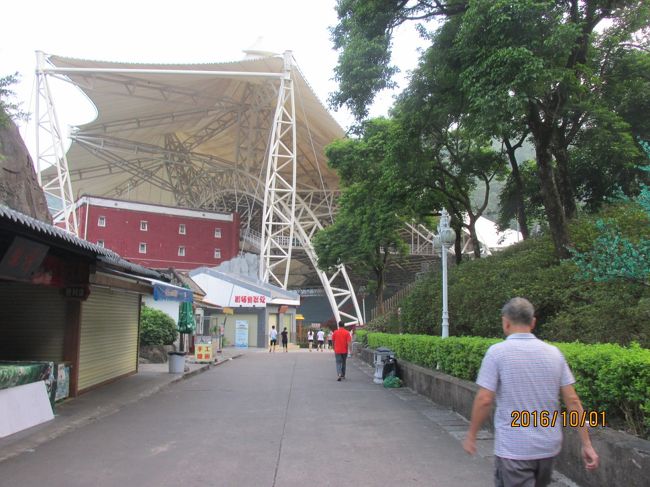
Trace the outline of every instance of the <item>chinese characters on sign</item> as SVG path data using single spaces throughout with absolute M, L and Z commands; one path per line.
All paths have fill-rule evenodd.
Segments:
M 234 304 L 266 304 L 266 296 L 258 295 L 253 296 L 249 295 L 234 295 Z
M 0 261 L 0 274 L 10 277 L 17 278 L 28 278 L 34 274 L 40 266 L 49 250 L 48 246 L 19 237 L 15 237 L 10 246 Z
M 248 347 L 248 338 L 249 326 L 248 321 L 244 320 L 236 320 L 235 333 L 235 347 Z
M 199 344 L 195 343 L 195 357 L 196 361 L 209 362 L 213 361 L 213 353 L 212 342 L 208 343 L 201 343 Z

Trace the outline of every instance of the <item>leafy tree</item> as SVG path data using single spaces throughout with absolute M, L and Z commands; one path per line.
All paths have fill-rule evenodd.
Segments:
M 385 172 L 386 160 L 390 151 L 391 132 L 394 124 L 385 119 L 377 119 L 365 123 L 362 128 L 362 136 L 358 139 L 336 140 L 325 149 L 331 167 L 336 169 L 341 179 L 342 193 L 338 203 L 338 210 L 334 223 L 317 233 L 313 242 L 318 258 L 318 264 L 323 270 L 333 268 L 343 263 L 360 272 L 373 271 L 376 279 L 375 291 L 379 309 L 383 311 L 384 276 L 386 268 L 392 260 L 405 252 L 405 245 L 399 233 L 404 224 L 402 203 L 401 191 L 395 179 Z
M 595 125 L 605 105 L 602 99 L 608 73 L 605 64 L 616 45 L 635 49 L 631 42 L 635 33 L 648 26 L 649 6 L 643 0 L 570 0 L 561 2 L 530 0 L 476 0 L 472 2 L 402 2 L 394 3 L 375 1 L 339 1 L 339 25 L 332 31 L 335 45 L 341 52 L 335 78 L 341 82 L 339 91 L 330 99 L 334 106 L 348 105 L 357 117 L 363 117 L 367 106 L 376 91 L 389 85 L 394 70 L 390 65 L 390 43 L 394 27 L 406 21 L 442 16 L 446 20 L 460 22 L 460 30 L 453 43 L 453 50 L 460 67 L 463 92 L 469 103 L 468 113 L 484 134 L 517 142 L 529 131 L 536 150 L 536 170 L 548 222 L 558 256 L 567 258 L 569 239 L 566 220 L 576 213 L 576 190 L 572 180 L 570 148 L 580 141 L 579 136 L 585 128 Z M 358 56 L 363 41 L 378 40 L 382 42 L 374 42 L 375 57 L 369 61 L 375 69 L 367 71 Z M 597 28 L 605 18 L 611 20 L 610 26 L 597 32 Z
M 579 269 L 579 276 L 584 279 L 599 282 L 604 282 L 616 280 L 623 280 L 649 286 L 650 270 L 650 239 L 642 237 L 636 242 L 623 235 L 614 223 L 598 220 L 597 226 L 599 233 L 590 250 L 583 252 L 573 249 L 573 259 Z M 650 187 L 643 185 L 637 201 L 639 205 L 646 213 L 645 221 L 639 219 L 638 224 L 647 226 L 650 222 Z M 648 157 L 650 157 L 650 146 L 646 143 L 642 143 Z M 646 171 L 650 171 L 650 166 L 645 166 Z
M 159 310 L 144 306 L 141 308 L 140 327 L 140 345 L 171 345 L 176 339 L 178 334 L 175 321 L 165 313 Z
M 19 73 L 13 73 L 15 74 L 0 77 L 0 126 L 4 126 L 8 120 L 26 120 L 29 118 L 27 113 L 21 110 L 21 104 L 13 101 L 15 94 L 11 87 L 18 81 Z
M 450 50 L 459 22 L 450 21 L 433 36 L 433 45 L 424 54 L 417 69 L 413 73 L 408 88 L 400 95 L 393 109 L 395 120 L 402 129 L 400 135 L 400 152 L 392 159 L 400 169 L 399 177 L 407 180 L 413 194 L 421 198 L 423 194 L 431 193 L 430 202 L 437 200 L 449 209 L 457 226 L 467 227 L 473 243 L 475 256 L 480 258 L 480 245 L 475 227 L 477 220 L 487 208 L 492 180 L 503 175 L 506 163 L 503 157 L 492 149 L 489 138 L 467 129 L 467 99 L 459 89 L 459 67 Z M 473 204 L 472 195 L 478 184 L 482 186 L 484 198 L 478 205 Z
M 647 16 L 647 7 L 638 1 L 617 2 L 594 0 L 565 2 L 522 0 L 516 2 L 480 0 L 472 3 L 463 19 L 463 25 L 458 40 L 458 52 L 463 56 L 465 89 L 471 101 L 472 109 L 488 120 L 499 115 L 499 106 L 507 106 L 524 115 L 535 145 L 538 176 L 547 217 L 556 249 L 560 257 L 567 257 L 569 237 L 565 220 L 575 215 L 576 206 L 569 164 L 569 148 L 592 114 L 600 107 L 599 90 L 603 82 L 597 63 L 601 58 L 599 48 L 616 38 L 617 43 L 645 25 L 637 21 Z M 615 27 L 598 36 L 594 29 L 606 18 L 615 19 Z
M 507 177 L 506 182 L 499 195 L 499 214 L 497 222 L 500 229 L 505 229 L 510 228 L 510 222 L 517 217 L 519 210 L 519 205 L 523 205 L 523 210 L 526 216 L 526 222 L 542 222 L 545 220 L 544 215 L 544 208 L 536 172 L 536 167 L 535 162 L 528 160 L 518 165 L 518 183 L 514 177 L 514 172 Z
M 339 84 L 339 90 L 330 96 L 330 103 L 335 109 L 347 105 L 358 120 L 365 118 L 369 107 L 377 93 L 383 89 L 394 87 L 392 76 L 399 70 L 390 64 L 393 30 L 403 23 L 413 21 L 425 21 L 441 16 L 453 15 L 465 11 L 468 0 L 418 0 L 414 1 L 402 0 L 338 0 L 336 9 L 339 21 L 338 25 L 332 29 L 332 38 L 335 49 L 340 51 L 334 78 Z

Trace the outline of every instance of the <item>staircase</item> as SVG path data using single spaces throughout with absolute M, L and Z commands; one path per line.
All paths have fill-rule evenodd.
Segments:
M 370 316 L 370 321 L 390 313 L 397 309 L 401 303 L 408 295 L 413 289 L 418 281 L 414 281 L 399 290 L 389 298 L 384 301 L 384 310 L 383 314 L 379 314 L 379 307 L 377 306 L 371 309 Z

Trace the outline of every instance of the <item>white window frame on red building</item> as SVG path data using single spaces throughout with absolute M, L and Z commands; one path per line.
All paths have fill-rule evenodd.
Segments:
M 106 227 L 106 217 L 104 216 L 99 216 L 97 226 L 100 227 Z
M 140 243 L 139 244 L 139 254 L 146 254 L 147 252 L 147 244 L 146 242 L 142 242 Z
M 148 221 L 144 220 L 141 220 L 140 223 L 140 230 L 143 231 L 148 231 Z
M 180 223 L 179 226 L 178 233 L 181 235 L 186 235 L 186 226 L 184 223 Z

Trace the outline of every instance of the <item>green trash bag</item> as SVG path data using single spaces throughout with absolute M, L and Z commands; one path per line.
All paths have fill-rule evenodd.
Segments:
M 398 377 L 397 377 L 393 375 L 386 377 L 383 382 L 383 386 L 386 388 L 400 388 L 402 385 L 402 380 Z

